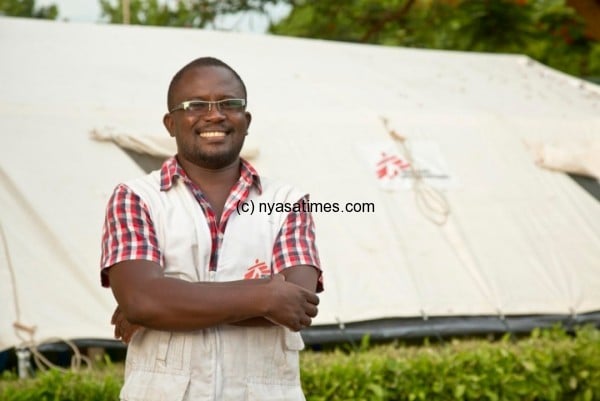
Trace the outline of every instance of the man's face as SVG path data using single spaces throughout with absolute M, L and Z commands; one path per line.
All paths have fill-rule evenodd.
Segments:
M 238 160 L 251 119 L 251 115 L 243 109 L 235 110 L 221 110 L 213 104 L 210 111 L 203 113 L 181 110 L 177 110 L 166 114 L 163 121 L 171 136 L 176 138 L 179 159 L 183 163 L 188 162 L 205 168 L 214 169 L 224 168 Z M 188 69 L 173 88 L 172 96 L 173 104 L 169 107 L 174 107 L 184 101 L 193 100 L 218 101 L 225 99 L 234 99 L 245 98 L 242 85 L 232 72 L 223 67 L 213 66 Z

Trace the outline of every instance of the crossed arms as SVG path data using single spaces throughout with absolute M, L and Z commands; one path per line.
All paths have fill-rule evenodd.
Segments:
M 115 326 L 115 336 L 127 342 L 135 330 L 140 326 L 160 330 L 179 331 L 196 330 L 223 324 L 231 324 L 248 326 L 281 325 L 297 332 L 312 323 L 312 319 L 317 315 L 319 299 L 315 293 L 319 274 L 318 270 L 312 266 L 302 265 L 290 267 L 269 279 L 243 280 L 227 282 L 190 282 L 164 276 L 160 265 L 154 262 L 143 260 L 129 260 L 120 262 L 108 269 L 108 273 L 113 293 L 119 305 L 115 311 L 112 321 Z

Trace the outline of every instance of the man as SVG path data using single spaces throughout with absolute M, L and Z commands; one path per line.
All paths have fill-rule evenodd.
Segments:
M 199 58 L 183 67 L 172 79 L 168 92 L 168 110 L 163 119 L 164 125 L 177 144 L 177 155 L 164 163 L 159 171 L 117 186 L 108 204 L 102 242 L 102 284 L 111 288 L 119 306 L 113 318 L 116 337 L 129 341 L 124 385 L 120 396 L 122 400 L 304 400 L 299 377 L 298 353 L 304 346 L 298 331 L 310 325 L 317 312 L 318 296 L 314 293 L 322 290 L 320 265 L 314 239 L 314 226 L 311 215 L 298 208 L 289 213 L 240 213 L 240 206 L 252 202 L 302 203 L 308 197 L 294 188 L 259 177 L 251 165 L 239 157 L 252 117 L 246 110 L 246 88 L 240 77 L 230 66 L 215 58 Z

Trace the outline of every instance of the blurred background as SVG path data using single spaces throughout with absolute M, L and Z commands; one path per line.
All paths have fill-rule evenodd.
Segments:
M 327 1 L 303 0 L 226 0 L 222 1 L 208 0 L 100 0 L 96 1 L 58 0 L 0 0 L 0 15 L 53 19 L 69 21 L 183 27 L 263 33 L 349 42 L 450 50 L 513 53 L 525 54 L 547 65 L 572 75 L 600 82 L 600 2 L 596 0 L 392 0 L 333 0 Z
M 251 89 L 253 120 L 249 145 L 259 147 L 258 169 L 300 184 L 318 201 L 365 201 L 376 206 L 376 213 L 317 213 L 318 241 L 326 269 L 326 290 L 322 296 L 321 321 L 302 333 L 308 347 L 323 352 L 340 345 L 344 355 L 306 352 L 303 373 L 309 399 L 430 399 L 600 399 L 600 141 L 600 0 L 304 0 L 125 0 L 0 0 L 0 128 L 0 219 L 3 242 L 0 251 L 0 370 L 31 376 L 40 366 L 103 365 L 124 359 L 125 345 L 113 339 L 109 318 L 115 304 L 109 289 L 100 288 L 97 268 L 99 234 L 105 203 L 115 183 L 157 167 L 172 150 L 158 155 L 137 154 L 119 141 L 144 140 L 146 133 L 163 135 L 164 92 L 174 70 L 200 53 L 221 57 L 239 69 Z M 391 142 L 391 153 L 415 154 L 417 168 L 433 155 L 449 182 L 447 186 L 417 190 L 379 185 L 372 164 Z M 115 399 L 122 376 L 122 364 L 104 382 L 92 380 L 99 398 L 85 398 L 81 392 L 69 399 Z M 432 220 L 418 207 L 424 193 L 442 202 L 443 222 Z M 0 382 L 0 399 L 22 399 L 24 387 L 7 374 Z M 49 394 L 63 393 L 80 378 L 51 378 L 39 385 Z M 540 163 L 568 155 L 567 168 L 585 161 L 591 169 L 561 169 Z M 419 347 L 374 349 L 371 345 L 399 340 Z M 393 131 L 404 136 L 410 152 L 390 139 Z M 482 340 L 454 347 L 456 338 Z M 109 141 L 91 140 L 90 132 L 98 131 Z M 597 328 L 578 332 L 585 322 Z M 43 391 L 32 389 L 33 400 Z

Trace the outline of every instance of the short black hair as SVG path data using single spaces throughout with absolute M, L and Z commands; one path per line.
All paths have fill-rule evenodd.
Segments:
M 175 85 L 179 82 L 183 75 L 189 70 L 202 67 L 220 67 L 225 68 L 232 72 L 242 86 L 244 97 L 246 100 L 247 96 L 247 92 L 245 84 L 239 74 L 230 66 L 224 62 L 214 57 L 201 57 L 192 61 L 180 69 L 173 77 L 169 85 L 167 96 L 167 105 L 169 110 L 174 107 L 172 98 Z

